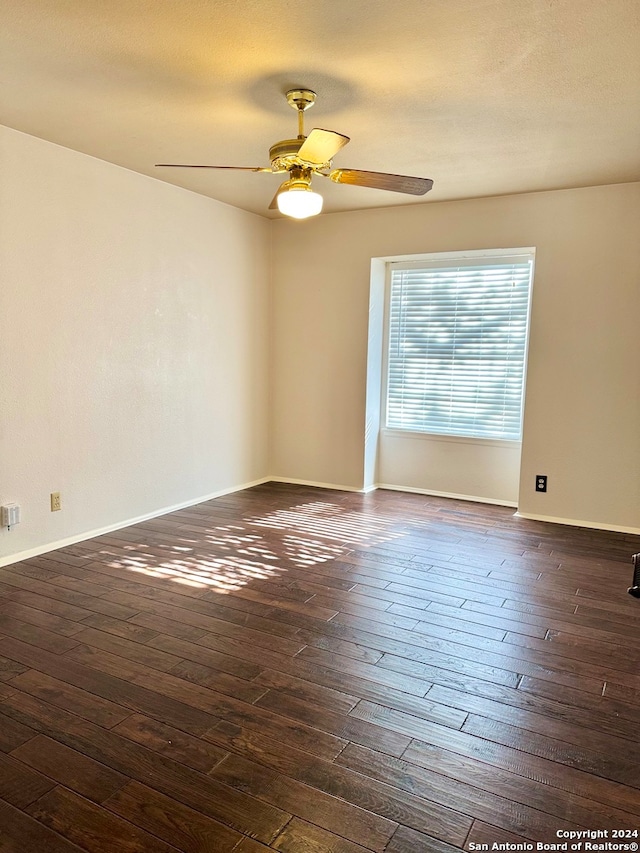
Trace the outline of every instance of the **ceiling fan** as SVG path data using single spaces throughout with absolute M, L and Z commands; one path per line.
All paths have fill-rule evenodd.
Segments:
M 293 218 L 302 219 L 319 214 L 322 208 L 323 197 L 311 189 L 311 182 L 314 175 L 326 176 L 336 183 L 387 190 L 412 195 L 425 195 L 432 187 L 434 182 L 430 179 L 351 169 L 331 168 L 333 157 L 350 141 L 348 137 L 333 131 L 315 128 L 306 137 L 304 133 L 304 112 L 315 104 L 316 93 L 307 89 L 293 89 L 286 93 L 287 103 L 298 112 L 298 136 L 294 139 L 281 140 L 272 145 L 269 151 L 270 167 L 247 167 L 180 164 L 155 164 L 159 167 L 217 169 L 272 173 L 288 173 L 288 177 L 279 188 L 269 207 Z

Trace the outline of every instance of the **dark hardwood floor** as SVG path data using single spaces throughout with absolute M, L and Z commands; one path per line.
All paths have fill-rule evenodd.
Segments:
M 13 852 L 216 853 L 384 853 L 448 853 L 492 843 L 564 842 L 558 831 L 607 830 L 609 842 L 637 843 L 640 826 L 640 603 L 626 594 L 639 537 L 544 524 L 515 518 L 511 509 L 384 491 L 365 495 L 269 483 L 0 569 L 0 850 Z M 613 830 L 636 831 L 628 839 L 613 838 Z

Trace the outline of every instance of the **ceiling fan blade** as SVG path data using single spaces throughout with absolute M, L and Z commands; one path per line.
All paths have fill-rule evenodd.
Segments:
M 277 200 L 282 190 L 281 186 L 277 191 L 272 200 L 268 208 L 270 210 L 277 210 L 278 208 Z
M 425 195 L 432 187 L 434 181 L 430 179 L 351 169 L 336 169 L 331 172 L 329 176 L 333 182 L 357 186 L 373 188 L 415 195 Z
M 298 158 L 314 165 L 322 165 L 329 162 L 335 155 L 338 151 L 350 141 L 349 137 L 343 135 L 333 131 L 315 128 L 310 133 L 302 145 L 297 154 Z
M 256 172 L 267 172 L 272 173 L 272 169 L 269 167 L 245 167 L 227 166 L 205 165 L 183 164 L 170 164 L 163 163 L 154 165 L 158 167 L 185 168 L 208 169 L 231 170 L 236 170 Z
M 291 179 L 287 179 L 279 186 L 268 208 L 270 210 L 279 210 L 278 201 L 278 197 L 291 186 Z

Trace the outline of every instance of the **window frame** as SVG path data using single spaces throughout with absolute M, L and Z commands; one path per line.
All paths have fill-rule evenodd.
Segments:
M 520 248 L 474 250 L 455 252 L 432 253 L 386 259 L 383 323 L 383 353 L 381 399 L 381 434 L 391 437 L 457 443 L 492 445 L 503 447 L 520 447 L 522 443 L 522 433 L 524 422 L 524 413 L 531 321 L 532 298 L 535 272 L 536 247 L 518 247 Z M 404 429 L 399 427 L 387 425 L 387 406 L 388 400 L 391 293 L 392 271 L 397 270 L 426 269 L 436 269 L 450 265 L 463 266 L 479 266 L 484 260 L 487 266 L 502 261 L 506 264 L 525 261 L 532 263 L 528 294 L 525 339 L 523 354 L 523 373 L 521 399 L 520 437 L 516 439 L 491 436 L 478 436 Z

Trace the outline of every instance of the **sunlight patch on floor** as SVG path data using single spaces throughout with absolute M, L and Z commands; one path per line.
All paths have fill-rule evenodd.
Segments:
M 109 565 L 154 578 L 160 578 L 199 589 L 210 589 L 223 594 L 240 590 L 252 582 L 269 580 L 287 572 L 288 567 L 306 568 L 338 558 L 355 547 L 371 546 L 404 536 L 407 531 L 398 529 L 397 519 L 355 511 L 344 511 L 338 504 L 316 501 L 262 515 L 244 518 L 242 522 L 205 529 L 201 537 L 189 532 L 176 530 L 176 544 L 154 543 L 133 543 L 122 546 L 127 555 L 113 560 Z M 269 546 L 270 541 L 286 555 L 283 559 Z
M 392 529 L 397 526 L 397 519 L 390 519 L 360 511 L 343 511 L 339 505 L 326 502 L 316 501 L 285 510 L 279 510 L 260 517 L 248 519 L 250 524 L 265 528 L 311 534 L 318 537 L 342 542 L 346 545 L 370 546 L 403 536 L 405 532 Z

